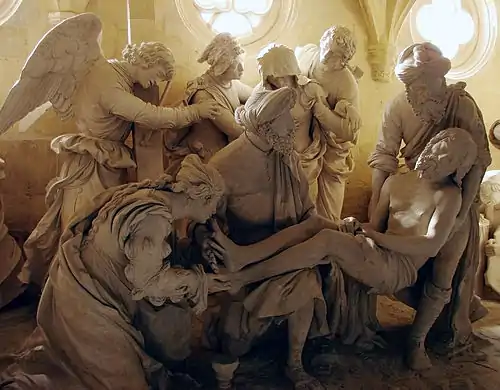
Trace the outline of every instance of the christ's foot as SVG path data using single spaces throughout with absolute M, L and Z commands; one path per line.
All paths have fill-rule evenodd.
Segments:
M 289 379 L 293 382 L 295 390 L 324 390 L 325 388 L 317 379 L 307 373 L 302 366 L 297 366 L 293 367 L 287 366 L 286 370 L 286 374 Z
M 432 368 L 432 364 L 430 359 L 425 349 L 424 343 L 418 343 L 420 344 L 413 345 L 409 347 L 407 358 L 407 362 L 409 366 L 412 370 L 419 371 L 423 371 L 428 370 Z

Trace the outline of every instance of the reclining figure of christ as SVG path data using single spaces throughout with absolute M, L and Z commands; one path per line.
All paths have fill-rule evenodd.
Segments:
M 421 154 L 414 170 L 407 173 L 394 175 L 384 184 L 381 198 L 370 223 L 364 225 L 351 221 L 349 233 L 327 228 L 300 244 L 293 246 L 293 236 L 301 231 L 311 230 L 309 224 L 315 222 L 307 220 L 296 226 L 294 231 L 283 231 L 259 243 L 243 247 L 233 243 L 217 228 L 216 239 L 225 249 L 227 269 L 233 273 L 231 285 L 233 292 L 246 285 L 299 269 L 315 267 L 330 258 L 348 275 L 370 288 L 373 294 L 393 294 L 415 283 L 418 271 L 428 260 L 436 255 L 451 234 L 455 235 L 456 242 L 466 244 L 467 226 L 454 231 L 455 220 L 460 209 L 462 200 L 461 181 L 473 165 L 477 152 L 476 144 L 465 130 L 456 127 L 441 131 L 432 138 Z M 408 364 L 415 369 L 425 369 L 431 366 L 424 344 L 428 332 L 449 300 L 452 292 L 452 281 L 458 262 L 435 260 L 433 278 L 426 282 L 410 335 L 408 350 Z

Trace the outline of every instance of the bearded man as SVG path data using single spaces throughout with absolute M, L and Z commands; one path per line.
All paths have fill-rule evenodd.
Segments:
M 418 157 L 433 136 L 447 128 L 458 127 L 468 131 L 477 145 L 477 158 L 471 169 L 464 178 L 462 184 L 462 203 L 454 228 L 447 241 L 433 261 L 427 263 L 427 272 L 422 272 L 415 288 L 406 290 L 399 294 L 400 299 L 418 309 L 416 322 L 423 321 L 425 317 L 436 317 L 441 315 L 438 328 L 444 331 L 443 338 L 450 342 L 449 346 L 461 345 L 468 340 L 472 330 L 471 321 L 485 315 L 485 309 L 473 293 L 474 277 L 477 266 L 479 233 L 478 193 L 480 184 L 487 167 L 491 162 L 491 158 L 482 114 L 474 100 L 465 90 L 465 82 L 447 86 L 445 76 L 451 68 L 450 62 L 435 45 L 427 42 L 409 46 L 399 56 L 395 70 L 397 77 L 405 86 L 405 92 L 397 96 L 389 105 L 384 114 L 380 138 L 369 160 L 369 164 L 373 169 L 370 211 L 374 210 L 378 203 L 382 187 L 387 178 L 398 170 L 398 156 L 400 152 L 407 167 L 413 171 Z M 447 272 L 454 272 L 451 300 L 443 312 L 434 312 L 425 306 L 426 294 L 419 299 L 424 285 L 431 283 L 441 274 Z M 435 294 L 441 295 L 444 300 L 448 292 L 435 290 Z M 406 146 L 400 150 L 402 140 Z M 459 262 L 456 272 L 452 268 Z M 465 236 L 469 239 L 459 239 Z
M 213 156 L 208 165 L 216 168 L 222 176 L 226 185 L 225 196 L 217 211 L 220 224 L 227 228 L 230 237 L 236 242 L 243 244 L 255 243 L 272 235 L 279 230 L 302 221 L 314 213 L 314 207 L 308 195 L 308 186 L 293 150 L 294 125 L 290 110 L 295 104 L 296 95 L 292 89 L 282 88 L 274 91 L 263 91 L 254 93 L 243 107 L 237 109 L 235 115 L 237 122 L 246 128 L 245 133 Z M 222 307 L 220 313 L 205 321 L 206 329 L 206 340 L 210 349 L 224 357 L 224 365 L 214 363 L 213 367 L 216 372 L 221 388 L 229 385 L 239 357 L 247 353 L 257 340 L 273 326 L 282 321 L 287 320 L 290 346 L 286 375 L 294 382 L 297 389 L 322 389 L 321 384 L 305 372 L 301 360 L 303 347 L 308 335 L 325 335 L 328 330 L 326 322 L 326 306 L 322 294 L 320 277 L 316 269 L 307 269 L 290 273 L 270 279 L 248 289 L 243 289 L 239 295 L 220 300 Z M 193 230 L 195 240 L 205 252 L 208 245 L 214 251 L 224 251 L 209 239 L 211 234 L 204 225 L 197 225 Z
M 218 208 L 217 215 L 233 241 L 241 245 L 253 244 L 267 238 L 278 240 L 285 236 L 288 247 L 301 243 L 323 228 L 338 229 L 338 224 L 318 215 L 309 195 L 309 187 L 298 157 L 294 152 L 294 135 L 297 130 L 291 110 L 296 104 L 294 89 L 284 87 L 273 91 L 267 90 L 255 91 L 244 106 L 235 111 L 236 120 L 247 129 L 244 134 L 216 154 L 208 163 L 220 172 L 226 185 L 224 203 Z M 326 334 L 339 337 L 346 343 L 372 342 L 375 325 L 375 296 L 369 296 L 356 281 L 344 278 L 339 267 L 327 265 L 321 275 L 316 268 L 299 270 L 270 278 L 256 285 L 245 287 L 238 296 L 228 298 L 212 321 L 206 321 L 209 348 L 224 355 L 224 365 L 213 363 L 221 386 L 229 385 L 239 357 L 246 353 L 269 328 L 286 320 L 288 324 L 289 348 L 287 375 L 294 383 L 296 389 L 315 389 L 322 388 L 319 382 L 305 372 L 302 363 L 302 350 L 307 337 Z M 202 224 L 190 229 L 206 260 L 210 261 L 210 254 L 226 263 L 225 250 L 214 239 L 215 232 Z M 328 319 L 326 313 L 325 300 L 328 307 Z

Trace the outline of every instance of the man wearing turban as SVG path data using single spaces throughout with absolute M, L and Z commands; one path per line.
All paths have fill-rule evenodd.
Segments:
M 204 74 L 189 82 L 185 91 L 184 104 L 189 105 L 205 102 L 211 102 L 219 105 L 221 114 L 214 118 L 200 121 L 180 133 L 165 134 L 166 158 L 167 173 L 175 174 L 179 168 L 180 163 L 186 154 L 196 153 L 206 162 L 219 150 L 238 137 L 243 131 L 242 127 L 235 122 L 234 112 L 237 107 L 245 103 L 253 89 L 240 81 L 243 73 L 243 58 L 244 50 L 236 39 L 228 33 L 220 33 L 212 39 L 198 60 L 199 63 L 206 63 L 210 66 Z
M 337 223 L 318 216 L 309 195 L 308 183 L 294 149 L 294 136 L 297 131 L 290 111 L 296 104 L 297 95 L 294 89 L 284 87 L 272 91 L 264 89 L 254 92 L 243 108 L 238 108 L 235 113 L 236 121 L 246 129 L 243 135 L 216 154 L 207 165 L 215 167 L 221 174 L 226 184 L 224 201 L 217 210 L 217 218 L 232 240 L 241 245 L 252 244 L 282 232 L 290 239 L 289 244 L 300 243 L 322 227 L 337 229 Z M 305 372 L 302 363 L 302 350 L 307 337 L 329 334 L 343 334 L 354 342 L 371 332 L 365 328 L 370 321 L 365 320 L 354 323 L 359 318 L 351 313 L 348 318 L 347 304 L 340 291 L 332 295 L 335 306 L 329 307 L 329 316 L 327 321 L 325 301 L 321 287 L 330 290 L 336 289 L 324 286 L 317 268 L 311 268 L 290 272 L 242 289 L 236 296 L 228 297 L 219 314 L 207 321 L 206 336 L 210 348 L 225 355 L 224 363 L 232 362 L 235 367 L 239 357 L 246 353 L 271 326 L 287 319 L 290 344 L 287 366 L 287 375 L 294 383 L 296 389 L 322 389 L 318 381 Z M 209 226 L 191 224 L 190 234 L 201 248 L 203 256 L 210 262 L 210 253 L 224 261 L 224 249 L 214 242 Z M 312 222 L 306 231 L 296 230 L 294 226 L 305 220 Z M 220 380 L 221 364 L 213 364 Z M 340 271 L 333 269 L 330 273 L 332 280 Z
M 398 294 L 401 299 L 417 309 L 416 322 L 431 322 L 441 314 L 441 320 L 436 328 L 445 332 L 445 337 L 450 342 L 449 346 L 459 345 L 467 341 L 471 333 L 471 321 L 485 314 L 485 310 L 473 293 L 475 272 L 477 267 L 479 244 L 479 218 L 477 196 L 482 178 L 491 159 L 482 113 L 471 96 L 465 90 L 465 83 L 446 85 L 445 76 L 452 66 L 450 62 L 434 44 L 426 43 L 410 45 L 399 56 L 395 70 L 396 76 L 405 86 L 405 92 L 397 96 L 388 106 L 384 114 L 379 140 L 374 151 L 369 159 L 369 165 L 373 168 L 370 210 L 374 209 L 378 202 L 382 186 L 388 176 L 398 171 L 398 156 L 400 152 L 408 169 L 414 169 L 417 159 L 432 137 L 446 128 L 459 127 L 469 132 L 477 145 L 477 158 L 472 168 L 463 179 L 462 188 L 462 205 L 453 231 L 448 240 L 433 261 L 427 264 L 428 272 L 424 272 L 414 288 L 405 290 Z M 447 294 L 446 286 L 441 286 L 438 278 L 430 275 L 442 275 L 450 272 L 449 278 L 453 278 L 451 301 L 442 312 L 434 306 L 427 304 L 425 299 L 418 300 L 414 299 L 426 284 L 435 284 L 443 297 Z M 406 146 L 401 148 L 402 140 Z

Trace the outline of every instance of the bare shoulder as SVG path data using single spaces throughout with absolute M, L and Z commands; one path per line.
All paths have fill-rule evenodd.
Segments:
M 414 171 L 408 171 L 410 172 L 402 173 L 398 173 L 390 175 L 385 181 L 383 186 L 385 186 L 389 191 L 391 187 L 395 187 L 403 185 L 404 183 L 408 184 L 409 181 L 412 181 L 413 177 L 412 172 Z
M 245 158 L 245 149 L 244 144 L 242 138 L 246 135 L 243 135 L 238 138 L 223 148 L 213 155 L 208 164 L 212 166 L 218 170 L 225 180 L 230 177 L 235 170 L 240 164 L 234 162 L 240 161 Z
M 458 187 L 454 185 L 449 185 L 435 192 L 434 198 L 436 203 L 436 208 L 444 212 L 448 212 L 451 214 L 457 214 L 461 207 L 462 201 L 462 190 Z

